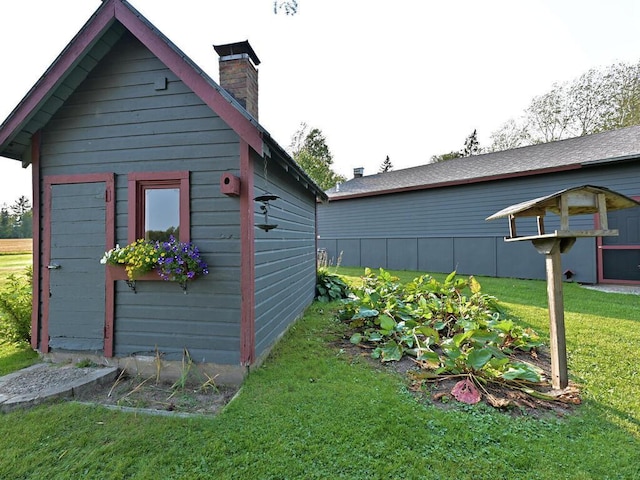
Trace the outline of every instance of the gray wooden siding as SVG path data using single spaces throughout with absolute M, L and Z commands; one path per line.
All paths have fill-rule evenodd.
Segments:
M 442 272 L 456 271 L 467 274 L 529 278 L 544 278 L 544 260 L 527 241 L 525 245 L 515 242 L 505 244 L 503 237 L 509 234 L 507 219 L 486 222 L 485 218 L 507 206 L 574 186 L 589 184 L 606 187 L 629 196 L 640 195 L 640 162 L 623 165 L 587 168 L 575 171 L 403 193 L 336 201 L 318 205 L 318 247 L 326 249 L 330 258 L 337 259 L 341 253 L 344 266 L 362 266 Z M 575 281 L 593 283 L 597 281 L 595 243 L 594 239 L 579 239 L 571 251 L 563 257 L 563 268 L 575 271 Z M 571 229 L 593 229 L 594 216 L 584 215 L 570 218 Z M 536 234 L 535 218 L 521 220 L 517 223 L 519 235 Z M 544 221 L 548 231 L 560 227 L 557 215 L 548 215 Z
M 112 172 L 116 173 L 116 241 L 122 245 L 127 244 L 127 174 L 132 172 L 189 170 L 191 195 L 191 240 L 197 244 L 210 267 L 210 274 L 191 283 L 185 296 L 178 285 L 161 282 L 138 282 L 138 293 L 134 294 L 121 282 L 117 282 L 114 346 L 116 356 L 136 353 L 153 355 L 157 349 L 168 359 L 179 359 L 186 347 L 194 359 L 223 364 L 239 364 L 240 306 L 240 231 L 239 200 L 220 194 L 219 181 L 222 172 L 239 173 L 239 141 L 238 136 L 148 50 L 127 33 L 59 110 L 43 132 L 41 174 L 48 175 Z M 167 78 L 166 90 L 155 90 L 154 85 L 157 78 Z
M 299 186 L 273 161 L 268 162 L 268 183 L 265 183 L 263 162 L 256 158 L 254 163 L 255 175 L 254 191 L 256 196 L 268 191 L 279 196 L 278 200 L 272 201 L 269 213 L 269 222 L 279 225 L 276 229 L 266 232 L 255 228 L 255 285 L 256 319 L 255 326 L 256 356 L 261 357 L 294 320 L 296 320 L 313 300 L 315 292 L 315 197 L 308 191 Z M 264 217 L 256 204 L 255 224 L 264 223 Z

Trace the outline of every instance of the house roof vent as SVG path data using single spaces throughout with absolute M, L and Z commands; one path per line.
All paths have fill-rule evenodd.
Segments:
M 364 171 L 364 167 L 356 167 L 358 168 L 354 168 L 354 178 L 359 178 L 363 177 Z

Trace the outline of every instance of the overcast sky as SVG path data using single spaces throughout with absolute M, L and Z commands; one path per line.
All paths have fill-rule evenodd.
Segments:
M 131 0 L 131 4 L 217 81 L 217 57 L 211 45 L 248 39 L 262 62 L 259 67 L 260 97 L 260 122 L 285 149 L 301 122 L 321 129 L 334 156 L 335 170 L 351 179 L 353 167 L 365 167 L 365 175 L 375 173 L 388 154 L 395 169 L 424 164 L 434 155 L 460 149 L 466 136 L 477 128 L 481 146 L 489 144 L 489 135 L 510 118 L 519 116 L 534 96 L 547 92 L 554 82 L 572 80 L 590 68 L 640 60 L 640 3 L 635 0 L 548 0 L 526 1 L 500 0 L 299 0 L 299 12 L 296 16 L 273 15 L 273 0 Z M 101 0 L 24 0 L 0 2 L 0 65 L 0 120 L 2 122 L 96 9 Z M 0 203 L 10 204 L 22 194 L 31 196 L 30 171 L 21 170 L 17 161 L 0 158 Z

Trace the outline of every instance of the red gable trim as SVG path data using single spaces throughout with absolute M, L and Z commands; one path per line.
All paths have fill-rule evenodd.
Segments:
M 263 151 L 262 136 L 260 131 L 241 113 L 232 105 L 189 63 L 183 58 L 161 37 L 120 0 L 107 0 L 97 11 L 26 96 L 0 131 L 0 146 L 19 130 L 36 110 L 49 92 L 55 88 L 64 76 L 82 56 L 97 38 L 111 25 L 114 20 L 118 20 L 186 84 L 251 147 L 262 156 Z
M 38 107 L 49 91 L 53 90 L 64 75 L 83 54 L 93 41 L 110 26 L 114 18 L 113 8 L 103 5 L 94 15 L 54 62 L 25 97 L 21 103 L 13 113 L 11 117 L 0 132 L 0 145 L 4 144 L 9 137 L 14 134 Z
M 233 130 L 257 152 L 262 156 L 262 136 L 256 127 L 221 95 L 216 89 L 211 86 L 207 80 L 173 49 L 126 6 L 122 4 L 120 0 L 112 0 L 115 5 L 115 17 L 175 74 L 204 102 L 226 122 Z

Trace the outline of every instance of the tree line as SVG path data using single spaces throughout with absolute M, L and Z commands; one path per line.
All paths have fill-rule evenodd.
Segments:
M 481 147 L 476 129 L 466 137 L 460 149 L 430 157 L 429 163 L 493 152 L 570 138 L 640 124 L 640 62 L 634 64 L 618 63 L 600 69 L 592 68 L 573 81 L 554 84 L 547 93 L 534 97 L 529 105 L 519 117 L 510 119 L 490 135 L 491 143 L 488 147 Z M 315 182 L 324 190 L 334 187 L 337 183 L 346 181 L 345 177 L 333 171 L 333 158 L 325 136 L 319 128 L 310 128 L 303 122 L 292 138 L 289 150 L 292 156 Z M 377 173 L 389 172 L 394 168 L 391 161 L 387 155 Z
M 462 149 L 431 157 L 430 163 L 482 153 L 488 153 L 587 135 L 640 124 L 640 62 L 635 64 L 617 63 L 606 67 L 590 69 L 574 80 L 561 83 L 555 83 L 549 91 L 532 99 L 529 105 L 518 117 L 509 119 L 498 129 L 490 134 L 491 144 L 485 148 L 480 147 L 475 129 L 466 139 Z
M 33 233 L 32 226 L 33 211 L 29 199 L 24 196 L 20 196 L 10 207 L 5 204 L 0 207 L 0 238 L 31 238 Z

